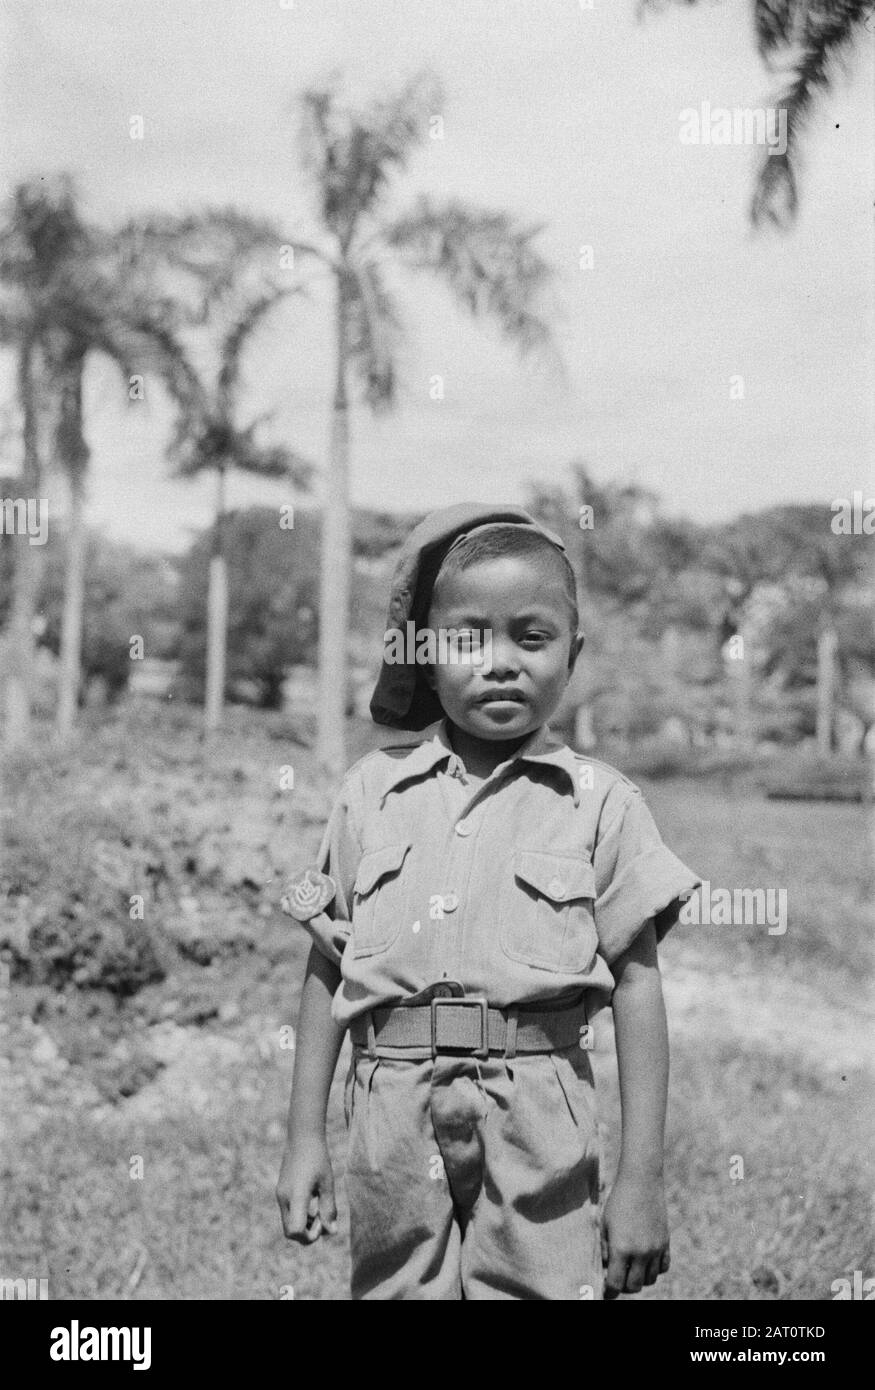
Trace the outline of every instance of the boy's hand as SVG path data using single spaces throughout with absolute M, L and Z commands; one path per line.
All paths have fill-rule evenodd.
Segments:
M 628 1178 L 619 1174 L 605 1206 L 602 1225 L 602 1260 L 606 1268 L 605 1300 L 615 1299 L 622 1293 L 638 1293 L 643 1286 L 654 1284 L 658 1276 L 669 1269 L 669 1230 L 662 1178 Z
M 299 1140 L 285 1148 L 275 1194 L 280 1210 L 284 1233 L 287 1239 L 307 1245 L 314 1243 L 320 1236 L 335 1234 L 337 1229 L 337 1212 L 335 1200 L 333 1174 L 327 1144 L 324 1137 Z

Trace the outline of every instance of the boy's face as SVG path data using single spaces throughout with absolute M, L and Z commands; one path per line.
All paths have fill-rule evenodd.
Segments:
M 489 742 L 520 740 L 545 723 L 558 705 L 583 641 L 573 630 L 568 598 L 561 573 L 562 559 L 546 552 L 542 555 L 513 555 L 490 558 L 438 578 L 428 615 L 428 626 L 432 631 L 473 629 L 491 634 L 484 648 L 484 662 L 444 661 L 429 668 L 429 680 L 449 721 L 469 735 Z

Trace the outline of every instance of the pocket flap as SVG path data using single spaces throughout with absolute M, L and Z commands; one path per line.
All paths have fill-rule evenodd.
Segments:
M 541 894 L 556 902 L 565 902 L 575 898 L 595 898 L 595 877 L 592 863 L 586 859 L 543 851 L 526 850 L 516 853 L 514 861 L 514 874 Z
M 411 845 L 409 841 L 383 846 L 363 854 L 359 864 L 354 886 L 355 893 L 362 896 L 367 894 L 387 875 L 396 871 L 400 868 Z

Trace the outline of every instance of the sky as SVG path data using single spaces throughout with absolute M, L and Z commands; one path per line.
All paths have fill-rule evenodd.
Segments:
M 465 500 L 525 501 L 530 483 L 563 483 L 572 459 L 582 459 L 600 481 L 634 482 L 657 492 L 667 512 L 713 523 L 778 502 L 828 501 L 872 487 L 875 339 L 871 213 L 873 182 L 873 44 L 868 40 L 815 114 L 806 138 L 798 225 L 788 236 L 752 232 L 746 216 L 758 151 L 750 146 L 683 143 L 682 111 L 773 105 L 780 77 L 765 70 L 756 53 L 747 0 L 674 7 L 640 21 L 631 0 L 407 0 L 3 0 L 0 169 L 6 197 L 17 179 L 68 170 L 77 178 L 86 214 L 107 227 L 143 210 L 186 211 L 232 204 L 303 234 L 314 225 L 315 199 L 299 161 L 295 98 L 337 69 L 354 93 L 368 99 L 429 66 L 445 87 L 443 139 L 428 139 L 392 196 L 399 211 L 423 191 L 507 210 L 544 228 L 538 244 L 557 269 L 555 332 L 567 372 L 524 361 L 487 324 L 466 319 L 435 280 L 400 279 L 406 331 L 398 409 L 386 419 L 354 412 L 352 490 L 354 504 L 413 511 Z M 86 427 L 91 450 L 87 518 L 109 535 L 138 549 L 180 550 L 212 517 L 210 480 L 174 481 L 164 456 L 171 416 L 161 392 L 147 383 L 145 401 L 128 407 L 126 385 L 105 360 L 93 359 L 86 379 Z M 271 412 L 267 434 L 324 466 L 333 365 L 329 298 L 317 287 L 269 319 L 245 363 L 244 419 Z M 230 505 L 295 501 L 283 485 L 238 477 L 230 480 Z M 12 361 L 0 362 L 0 409 L 14 403 Z M 143 140 L 130 139 L 131 116 L 143 116 Z M 443 400 L 431 399 L 435 376 L 443 377 Z M 592 266 L 580 267 L 583 246 L 592 247 Z

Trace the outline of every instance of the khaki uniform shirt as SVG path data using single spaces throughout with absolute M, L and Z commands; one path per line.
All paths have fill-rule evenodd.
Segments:
M 319 949 L 340 965 L 342 979 L 333 1003 L 333 1017 L 344 1026 L 364 1011 L 404 1000 L 443 978 L 461 982 L 468 992 L 484 994 L 492 1007 L 561 1003 L 587 993 L 591 1013 L 608 999 L 614 983 L 610 967 L 652 917 L 660 939 L 677 918 L 681 902 L 701 881 L 664 845 L 639 789 L 615 769 L 571 750 L 544 727 L 534 732 L 514 755 L 479 784 L 470 783 L 442 719 L 419 734 L 364 756 L 346 775 L 323 838 L 318 863 L 338 885 L 330 919 L 324 912 L 306 925 Z

